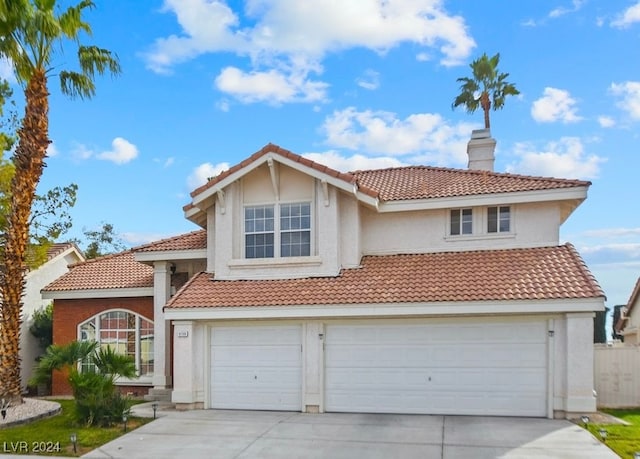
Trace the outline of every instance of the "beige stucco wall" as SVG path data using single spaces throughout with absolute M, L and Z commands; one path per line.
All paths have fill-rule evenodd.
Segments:
M 559 241 L 560 212 L 558 203 L 524 204 L 512 205 L 512 231 L 507 234 L 485 234 L 486 222 L 486 208 L 480 207 L 474 208 L 474 235 L 449 236 L 449 209 L 444 209 L 382 213 L 361 206 L 362 236 L 362 250 L 364 254 L 415 253 L 441 251 L 454 251 L 488 249 L 498 249 L 557 245 Z
M 213 228 L 215 235 L 215 250 L 208 250 L 209 261 L 208 266 L 213 266 L 216 279 L 277 278 L 338 275 L 341 264 L 339 257 L 340 226 L 338 195 L 337 189 L 328 186 L 326 197 L 321 183 L 313 178 L 282 165 L 277 165 L 277 180 L 278 196 L 276 197 L 268 165 L 264 164 L 241 179 L 225 188 L 225 204 L 224 208 L 218 203 L 208 209 L 209 221 L 214 219 Z M 243 259 L 244 242 L 243 227 L 245 205 L 269 204 L 276 202 L 312 202 L 312 230 L 311 257 L 274 258 L 266 259 Z

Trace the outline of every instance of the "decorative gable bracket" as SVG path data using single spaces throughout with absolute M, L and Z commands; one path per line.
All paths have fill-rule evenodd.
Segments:
M 278 174 L 277 167 L 272 157 L 267 159 L 267 164 L 269 168 L 270 174 L 274 195 L 277 202 L 279 199 Z
M 217 198 L 217 199 L 221 214 L 225 214 L 226 210 L 225 193 L 223 190 L 219 190 L 216 192 Z
M 325 180 L 321 180 L 322 189 L 324 202 L 324 206 L 328 208 L 330 201 L 329 202 L 329 197 L 328 182 Z

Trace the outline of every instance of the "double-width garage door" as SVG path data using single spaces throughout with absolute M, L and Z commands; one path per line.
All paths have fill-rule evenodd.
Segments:
M 544 321 L 525 321 L 485 322 L 454 320 L 413 322 L 374 321 L 363 323 L 326 324 L 324 359 L 320 362 L 306 362 L 306 367 L 324 370 L 324 411 L 349 412 L 547 416 L 547 372 L 546 325 Z M 211 331 L 210 390 L 212 408 L 224 408 L 298 411 L 302 409 L 302 379 L 303 358 L 301 325 L 256 325 L 246 326 L 213 327 Z
M 460 323 L 398 324 L 328 325 L 326 332 L 325 369 L 325 411 L 350 412 L 546 416 L 547 359 L 546 354 L 546 328 L 544 322 Z

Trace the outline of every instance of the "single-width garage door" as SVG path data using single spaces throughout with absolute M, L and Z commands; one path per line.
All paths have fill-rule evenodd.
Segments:
M 301 326 L 231 326 L 211 328 L 211 350 L 210 382 L 211 408 L 274 410 L 301 410 L 302 365 L 301 360 Z
M 546 324 L 542 321 L 530 322 L 473 323 L 460 321 L 447 323 L 328 325 L 326 329 L 325 372 L 325 410 L 337 412 L 365 412 L 485 415 L 546 416 L 547 378 Z

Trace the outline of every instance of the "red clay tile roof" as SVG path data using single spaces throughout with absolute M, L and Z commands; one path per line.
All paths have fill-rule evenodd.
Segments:
M 168 238 L 133 248 L 134 253 L 135 252 L 175 251 L 184 250 L 206 249 L 206 230 L 199 230 L 188 233 Z
M 423 166 L 411 166 L 407 167 L 352 172 L 356 177 L 359 186 L 365 186 L 378 192 L 380 201 L 387 201 L 438 198 L 487 194 L 530 191 L 589 186 L 591 182 L 585 181 L 537 177 L 473 170 L 464 170 Z
M 51 260 L 60 254 L 67 250 L 71 248 L 75 248 L 78 252 L 78 253 L 82 254 L 78 247 L 74 243 L 70 242 L 63 243 L 55 243 L 50 246 L 47 252 L 47 260 Z
M 71 270 L 47 286 L 42 290 L 47 292 L 93 289 L 112 289 L 153 287 L 153 267 L 135 261 L 133 251 L 127 251 L 90 260 L 72 265 Z
M 590 182 L 586 181 L 538 177 L 482 171 L 442 168 L 423 166 L 414 166 L 343 173 L 314 162 L 271 143 L 240 163 L 223 172 L 192 192 L 193 197 L 212 187 L 228 176 L 245 167 L 268 153 L 272 152 L 342 180 L 349 184 L 355 184 L 360 192 L 383 201 L 410 200 L 511 192 L 519 192 L 589 186 Z M 186 211 L 193 207 L 190 203 L 182 208 Z
M 277 280 L 212 280 L 210 273 L 202 273 L 192 278 L 167 304 L 166 308 L 183 308 L 351 304 L 433 302 L 445 302 L 597 298 L 605 295 L 572 244 L 555 247 L 379 256 L 364 256 L 360 268 L 343 270 L 338 277 L 312 278 Z
M 318 171 L 343 180 L 348 183 L 355 183 L 355 177 L 349 173 L 343 173 L 303 157 L 272 143 L 269 143 L 248 158 L 226 170 L 203 185 L 191 192 L 191 197 L 193 197 L 214 186 L 214 185 L 230 175 L 252 163 L 268 153 L 276 153 L 295 162 L 298 162 L 308 167 L 318 170 Z M 368 190 L 360 190 L 370 194 L 375 197 L 375 192 Z

